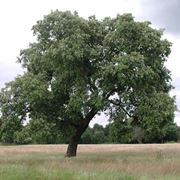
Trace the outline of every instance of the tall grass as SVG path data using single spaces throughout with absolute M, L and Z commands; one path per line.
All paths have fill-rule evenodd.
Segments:
M 88 180 L 130 180 L 163 179 L 167 180 L 180 179 L 180 154 L 179 147 L 180 145 L 173 148 L 168 149 L 159 148 L 160 145 L 156 145 L 154 148 L 148 149 L 147 146 L 141 147 L 137 147 L 135 152 L 131 148 L 123 150 L 123 146 L 119 145 L 103 146 L 99 145 L 93 146 L 88 146 L 92 151 L 80 151 L 77 158 L 65 158 L 60 146 L 24 146 L 4 147 L 0 147 L 0 180 L 37 180 Z M 121 149 L 117 151 L 110 150 L 116 147 Z M 92 149 L 96 147 L 96 150 Z

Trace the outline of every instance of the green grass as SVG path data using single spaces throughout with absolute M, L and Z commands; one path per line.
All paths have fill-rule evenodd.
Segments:
M 171 180 L 180 179 L 180 151 L 176 150 L 172 151 L 160 150 L 146 151 L 132 152 L 134 151 L 108 152 L 82 152 L 78 154 L 78 157 L 74 158 L 64 158 L 64 154 L 62 152 L 58 153 L 53 151 L 54 152 L 45 151 L 46 147 L 44 147 L 44 152 L 18 152 L 18 150 L 10 152 L 6 151 L 0 154 L 0 180 L 42 180 L 150 180 L 154 179 Z

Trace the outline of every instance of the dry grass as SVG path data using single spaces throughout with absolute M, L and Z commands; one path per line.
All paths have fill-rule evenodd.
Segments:
M 176 143 L 171 143 L 173 144 L 109 144 L 89 145 L 79 145 L 78 148 L 78 153 L 95 153 L 102 152 L 100 153 L 107 152 L 154 152 L 158 151 L 167 152 L 180 152 L 180 144 Z M 0 146 L 0 155 L 4 155 L 13 153 L 21 153 L 19 154 L 26 153 L 31 153 L 35 152 L 44 153 L 65 153 L 67 146 L 68 145 L 20 145 L 16 146 Z
M 180 179 L 180 144 L 160 144 L 132 145 L 114 145 L 105 144 L 101 145 L 79 145 L 78 150 L 78 158 L 64 158 L 64 154 L 68 145 L 37 145 L 15 146 L 0 146 L 0 179 L 8 179 L 9 175 L 7 174 L 11 174 L 10 179 L 24 179 L 26 174 L 34 179 L 100 179 L 164 179 Z

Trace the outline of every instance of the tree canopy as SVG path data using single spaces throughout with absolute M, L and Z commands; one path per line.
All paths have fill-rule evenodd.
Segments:
M 114 18 L 107 17 L 102 20 L 98 20 L 94 15 L 86 19 L 79 17 L 78 12 L 72 13 L 68 11 L 64 12 L 60 12 L 57 10 L 44 17 L 44 19 L 39 21 L 32 27 L 33 33 L 37 38 L 34 43 L 30 43 L 28 48 L 21 51 L 18 60 L 26 71 L 23 75 L 18 77 L 13 81 L 7 84 L 0 95 L 1 121 L 10 122 L 13 118 L 20 123 L 27 119 L 34 120 L 44 120 L 61 130 L 69 139 L 69 144 L 66 155 L 69 157 L 76 155 L 77 146 L 81 136 L 87 128 L 90 122 L 98 113 L 105 112 L 110 115 L 111 119 L 118 117 L 121 121 L 125 121 L 131 118 L 132 122 L 136 124 L 151 120 L 145 116 L 151 116 L 151 113 L 142 114 L 147 110 L 138 111 L 143 106 L 143 102 L 147 102 L 145 108 L 150 112 L 151 106 L 148 106 L 149 101 L 158 105 L 159 101 L 150 101 L 152 97 L 156 97 L 156 95 L 167 96 L 171 99 L 168 94 L 171 88 L 171 82 L 170 73 L 164 64 L 170 53 L 170 48 L 171 44 L 167 40 L 162 38 L 162 31 L 154 29 L 151 27 L 149 22 L 136 22 L 131 14 L 118 15 Z M 173 98 L 172 101 L 164 102 L 172 105 L 162 104 L 168 107 L 166 111 L 167 118 L 173 119 L 174 103 Z M 157 116 L 153 114 L 152 118 L 158 121 L 157 117 L 161 116 L 161 111 Z

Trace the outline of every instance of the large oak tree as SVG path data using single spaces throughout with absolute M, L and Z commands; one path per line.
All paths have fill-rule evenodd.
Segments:
M 1 121 L 9 121 L 13 119 L 23 121 L 28 118 L 34 120 L 43 119 L 59 128 L 65 135 L 69 137 L 69 143 L 66 154 L 67 157 L 76 156 L 77 146 L 81 136 L 87 128 L 91 120 L 99 113 L 104 112 L 108 113 L 111 117 L 120 115 L 124 121 L 130 117 L 135 124 L 144 119 L 139 117 L 139 113 L 138 108 L 142 103 L 145 98 L 151 97 L 157 93 L 167 94 L 171 88 L 170 80 L 170 73 L 164 65 L 170 52 L 170 48 L 171 44 L 166 40 L 162 38 L 162 31 L 151 28 L 150 22 L 135 22 L 131 14 L 118 15 L 114 18 L 107 17 L 102 20 L 98 20 L 93 16 L 86 19 L 82 18 L 76 13 L 54 11 L 39 21 L 32 28 L 34 34 L 37 38 L 35 42 L 30 44 L 28 48 L 21 51 L 18 60 L 26 71 L 23 75 L 18 77 L 7 85 L 1 92 Z

